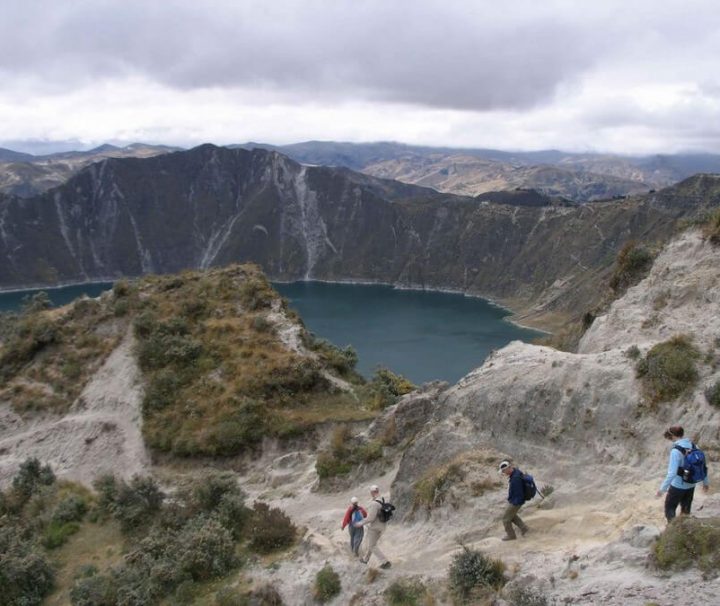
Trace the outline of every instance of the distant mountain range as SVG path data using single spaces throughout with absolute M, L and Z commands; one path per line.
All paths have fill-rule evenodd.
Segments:
M 30 197 L 62 184 L 84 167 L 104 159 L 112 157 L 148 157 L 180 149 L 166 146 L 136 143 L 125 147 L 119 147 L 111 145 L 103 145 L 87 151 L 70 151 L 37 156 L 0 148 L 0 192 L 8 193 L 25 197 Z
M 348 167 L 368 174 L 431 187 L 445 192 L 472 195 L 490 191 L 517 188 L 533 188 L 548 194 L 567 197 L 581 202 L 633 194 L 668 186 L 698 173 L 720 173 L 720 155 L 704 154 L 686 154 L 643 156 L 627 156 L 592 153 L 573 153 L 551 150 L 528 152 L 509 152 L 487 149 L 438 148 L 384 142 L 364 144 L 312 141 L 292 145 L 278 146 L 250 143 L 236 146 L 248 149 L 256 147 L 278 151 L 302 163 Z
M 375 176 L 433 188 L 441 192 L 469 195 L 516 188 L 537 190 L 551 196 L 559 196 L 582 202 L 632 195 L 668 186 L 697 173 L 720 173 L 720 156 L 707 154 L 662 155 L 638 157 L 591 153 L 581 154 L 551 150 L 531 152 L 509 152 L 487 149 L 440 148 L 407 145 L 388 142 L 358 144 L 354 143 L 312 141 L 283 146 L 249 143 L 228 146 L 232 148 L 252 149 L 256 148 L 277 151 L 303 164 L 341 166 Z M 38 156 L 0 149 L 0 192 L 29 197 L 61 184 L 86 165 L 110 157 L 146 157 L 180 150 L 172 147 L 136 143 L 125 147 L 106 145 L 84 152 L 67 152 Z
M 273 278 L 377 281 L 412 287 L 454 289 L 498 299 L 537 318 L 581 313 L 602 288 L 619 248 L 629 239 L 664 240 L 674 231 L 677 219 L 720 205 L 720 177 L 698 176 L 656 194 L 637 195 L 620 200 L 581 205 L 525 190 L 470 197 L 439 193 L 434 190 L 368 176 L 342 167 L 304 166 L 274 151 L 224 148 L 206 145 L 191 150 L 144 158 L 110 158 L 88 166 L 63 185 L 33 198 L 0 196 L 0 287 L 16 287 L 104 279 L 224 265 L 237 261 L 255 261 Z

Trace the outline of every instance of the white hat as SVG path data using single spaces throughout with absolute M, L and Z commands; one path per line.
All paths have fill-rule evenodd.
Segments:
M 379 487 L 377 485 L 373 485 L 370 487 L 370 491 L 373 492 L 379 492 Z
M 507 468 L 511 466 L 511 464 L 509 461 L 505 460 L 501 462 L 499 466 L 499 471 L 501 472 Z
M 357 497 L 353 496 L 352 498 L 351 496 L 350 502 L 353 504 L 357 504 L 358 502 L 358 501 Z

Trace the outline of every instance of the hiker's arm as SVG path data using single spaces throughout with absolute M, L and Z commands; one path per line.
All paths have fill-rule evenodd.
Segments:
M 356 527 L 360 527 L 365 525 L 371 523 L 376 520 L 378 513 L 379 508 L 376 506 L 370 505 L 368 509 L 368 513 L 366 517 L 361 521 L 357 522 L 355 525 Z
M 703 480 L 703 489 L 706 493 L 709 489 L 709 473 L 706 468 L 705 477 Z
M 669 462 L 666 476 L 662 483 L 658 493 L 659 494 L 666 492 L 669 488 L 673 479 L 677 474 L 680 463 L 679 456 L 681 455 L 677 449 L 672 449 L 670 455 Z

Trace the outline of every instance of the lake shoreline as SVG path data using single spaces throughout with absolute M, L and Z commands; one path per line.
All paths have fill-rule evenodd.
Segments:
M 500 303 L 496 300 L 486 295 L 468 292 L 461 289 L 441 287 L 431 288 L 418 284 L 410 284 L 396 283 L 380 280 L 336 279 L 302 278 L 290 280 L 267 278 L 272 283 L 284 284 L 305 283 L 342 284 L 351 285 L 369 285 L 386 286 L 398 290 L 452 294 L 461 295 L 465 297 L 483 300 L 493 306 L 508 312 L 508 316 L 502 319 L 520 328 L 537 331 L 549 335 L 553 332 L 535 325 L 524 324 L 514 319 L 519 312 L 508 306 Z M 135 280 L 144 276 L 115 277 L 101 278 L 83 281 L 68 281 L 48 286 L 34 285 L 4 289 L 0 287 L 0 295 L 29 291 L 48 291 L 76 286 L 82 286 L 102 284 L 106 283 L 113 284 L 119 280 Z

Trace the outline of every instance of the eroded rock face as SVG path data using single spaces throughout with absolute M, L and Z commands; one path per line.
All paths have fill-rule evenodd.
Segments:
M 51 465 L 56 474 L 89 485 L 98 476 L 109 473 L 125 479 L 143 472 L 150 467 L 150 459 L 141 434 L 141 412 L 142 390 L 139 370 L 132 350 L 133 338 L 129 331 L 125 338 L 85 387 L 69 414 L 59 417 L 53 415 L 25 420 L 12 412 L 7 404 L 0 402 L 0 466 L 0 485 L 8 483 L 24 459 L 34 457 Z
M 410 501 L 413 486 L 429 466 L 445 463 L 461 452 L 487 446 L 522 461 L 544 466 L 570 465 L 601 466 L 600 473 L 612 475 L 634 465 L 647 465 L 648 458 L 661 470 L 667 446 L 661 437 L 663 428 L 676 422 L 685 426 L 692 437 L 712 453 L 720 447 L 720 411 L 708 405 L 704 393 L 706 386 L 720 379 L 720 353 L 715 350 L 720 331 L 720 289 L 714 287 L 720 279 L 720 249 L 705 242 L 699 233 L 690 231 L 673 241 L 660 255 L 647 278 L 614 303 L 607 316 L 599 317 L 584 337 L 578 354 L 561 352 L 550 348 L 515 342 L 492 354 L 484 364 L 451 387 L 412 397 L 433 399 L 423 404 L 431 415 L 403 454 L 392 492 L 405 503 Z M 644 350 L 678 333 L 689 336 L 706 356 L 697 363 L 700 381 L 677 401 L 649 407 L 636 372 L 636 361 L 626 354 L 628 347 L 637 344 Z

